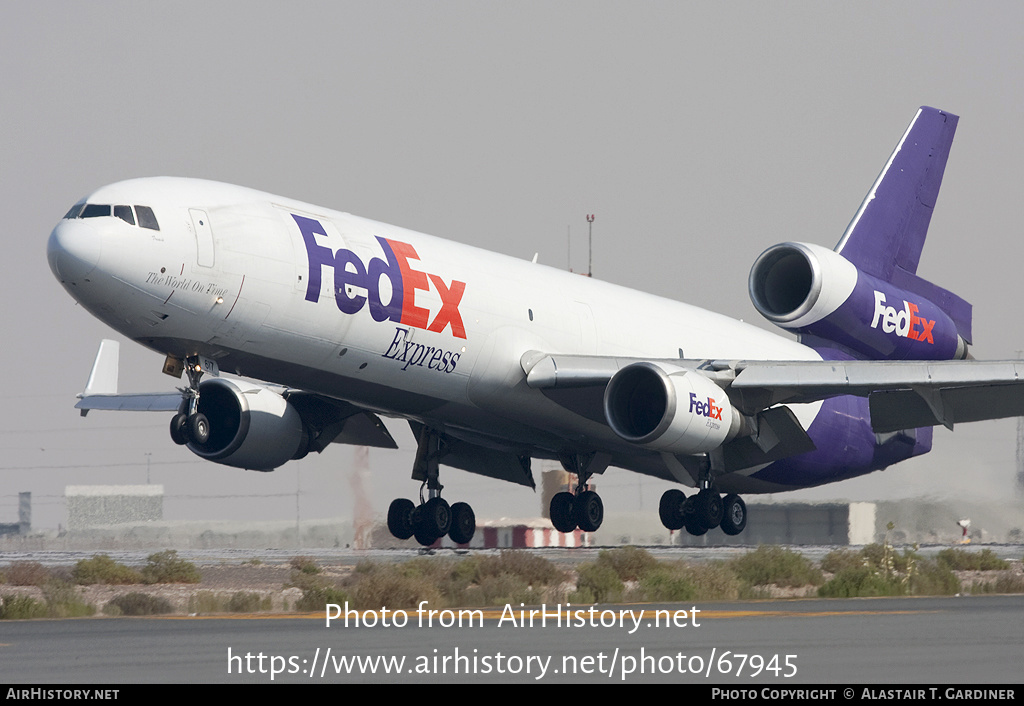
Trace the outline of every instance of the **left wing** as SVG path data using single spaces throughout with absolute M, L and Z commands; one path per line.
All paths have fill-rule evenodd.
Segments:
M 331 443 L 359 445 L 393 449 L 398 447 L 382 420 L 375 414 L 350 403 L 303 390 L 272 388 L 248 383 L 250 392 L 257 388 L 266 389 L 285 399 L 298 413 L 310 438 L 309 451 L 321 452 Z M 90 410 L 125 411 L 175 412 L 181 409 L 184 391 L 149 393 L 118 393 L 119 342 L 105 338 L 101 343 L 86 386 L 75 406 L 84 417 Z

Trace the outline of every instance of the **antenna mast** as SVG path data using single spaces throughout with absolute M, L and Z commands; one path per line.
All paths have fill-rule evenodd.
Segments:
M 592 278 L 592 226 L 595 217 L 593 214 L 589 214 L 585 217 L 588 223 L 588 229 L 589 233 L 588 238 L 588 269 L 587 276 Z

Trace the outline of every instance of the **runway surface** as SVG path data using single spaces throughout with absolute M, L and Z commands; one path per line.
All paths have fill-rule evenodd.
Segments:
M 987 684 L 1020 682 L 1024 596 L 976 596 L 939 598 L 767 601 L 686 605 L 547 606 L 546 626 L 535 613 L 532 627 L 518 605 L 480 615 L 465 615 L 434 613 L 432 627 L 414 611 L 407 613 L 405 627 L 394 625 L 404 617 L 392 613 L 386 626 L 378 613 L 359 616 L 377 625 L 345 628 L 340 618 L 327 627 L 325 617 L 141 618 L 17 621 L 0 624 L 0 682 L 10 684 L 256 683 L 439 682 L 539 682 L 676 683 L 784 686 L 799 683 L 908 684 Z

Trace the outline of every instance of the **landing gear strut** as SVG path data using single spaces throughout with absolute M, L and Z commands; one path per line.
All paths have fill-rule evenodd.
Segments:
M 595 532 L 603 522 L 603 503 L 598 493 L 587 489 L 587 482 L 594 473 L 603 472 L 608 464 L 608 459 L 602 455 L 591 453 L 585 454 L 563 454 L 560 459 L 565 470 L 577 475 L 577 483 L 573 493 L 565 491 L 553 495 L 549 507 L 550 518 L 555 529 L 561 532 L 571 532 L 578 528 L 586 532 Z
M 211 430 L 210 423 L 206 416 L 198 411 L 199 397 L 200 393 L 199 387 L 202 376 L 205 371 L 204 365 L 198 356 L 192 356 L 186 359 L 184 369 L 189 381 L 189 387 L 181 389 L 183 398 L 178 412 L 172 419 L 170 425 L 170 434 L 173 442 L 179 445 L 190 443 L 201 447 L 209 441 Z M 206 363 L 207 367 L 216 364 Z
M 419 432 L 417 451 L 412 477 L 422 481 L 420 492 L 420 504 L 416 505 L 408 499 L 398 498 L 391 503 L 388 514 L 388 528 L 394 537 L 405 540 L 413 536 L 424 546 L 430 546 L 447 534 L 455 544 L 468 544 L 474 536 L 476 527 L 474 512 L 468 503 L 460 502 L 450 506 L 441 496 L 442 486 L 439 481 L 439 460 L 445 454 L 444 439 L 440 433 L 423 427 Z

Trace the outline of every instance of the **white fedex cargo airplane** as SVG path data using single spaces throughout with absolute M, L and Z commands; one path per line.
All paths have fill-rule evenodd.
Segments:
M 388 510 L 392 534 L 430 545 L 443 535 L 466 544 L 476 529 L 472 508 L 441 498 L 440 464 L 532 487 L 531 458 L 556 459 L 579 479 L 574 492 L 558 493 L 550 504 L 556 529 L 595 531 L 602 522 L 603 505 L 587 479 L 613 465 L 697 489 L 688 498 L 681 488 L 665 492 L 659 510 L 664 525 L 698 535 L 718 526 L 728 535 L 742 532 L 748 515 L 739 493 L 774 492 L 822 484 L 877 470 L 931 449 L 931 426 L 1024 414 L 1023 363 L 970 361 L 971 305 L 917 275 L 916 270 L 958 117 L 924 107 L 917 114 L 834 250 L 807 243 L 783 243 L 766 250 L 753 265 L 748 286 L 755 306 L 771 321 L 799 335 L 799 343 L 692 306 L 298 201 L 236 186 L 184 178 L 135 179 L 100 188 L 73 206 L 48 239 L 50 269 L 78 303 L 125 336 L 165 356 L 164 371 L 189 383 L 177 392 L 137 395 L 117 394 L 117 343 L 103 341 L 78 409 L 171 411 L 170 437 L 205 460 L 265 472 L 333 442 L 395 447 L 381 417 L 407 420 L 419 442 L 412 477 L 422 482 L 419 503 L 398 498 Z

